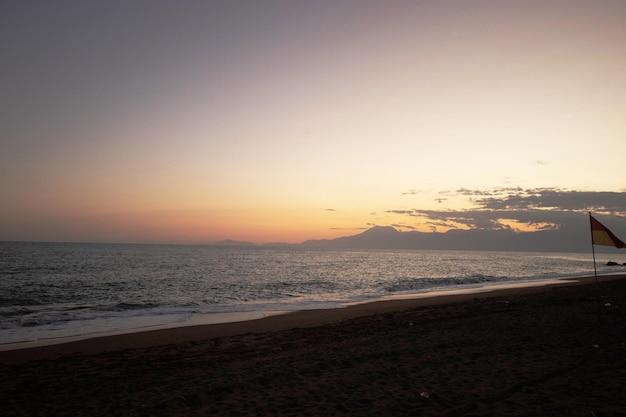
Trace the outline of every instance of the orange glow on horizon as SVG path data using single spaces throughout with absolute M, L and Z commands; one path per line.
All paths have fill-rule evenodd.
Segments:
M 142 241 L 154 241 L 180 243 L 212 243 L 222 240 L 229 240 L 245 241 L 259 244 L 276 242 L 289 243 L 299 243 L 311 239 L 329 239 L 359 233 L 363 229 L 358 227 L 338 227 L 337 222 L 329 221 L 323 213 L 318 217 L 296 211 L 288 211 L 271 214 L 253 210 L 213 210 L 178 210 L 120 214 L 103 219 L 103 223 L 111 225 L 107 228 L 110 238 L 115 240 L 116 236 L 125 238 L 127 231 L 131 231 Z

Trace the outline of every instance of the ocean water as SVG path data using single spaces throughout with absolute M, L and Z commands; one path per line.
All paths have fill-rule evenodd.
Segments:
M 496 284 L 588 275 L 594 274 L 592 254 L 555 253 L 389 250 L 323 250 L 292 248 L 157 245 L 0 242 L 0 344 L 55 338 L 179 323 L 209 314 L 253 313 L 262 315 L 268 312 L 328 308 L 385 297 Z M 605 265 L 608 259 L 597 256 L 598 273 L 621 272 Z

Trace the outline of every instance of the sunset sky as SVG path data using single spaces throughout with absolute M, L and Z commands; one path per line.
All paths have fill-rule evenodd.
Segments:
M 443 231 L 453 228 L 513 228 L 521 231 L 560 227 L 554 213 L 597 211 L 625 225 L 626 221 L 626 1 L 531 0 L 385 1 L 186 1 L 4 1 L 0 4 L 0 94 L 0 240 L 207 243 L 227 238 L 257 242 L 293 242 L 355 234 L 374 225 L 392 225 L 400 230 Z

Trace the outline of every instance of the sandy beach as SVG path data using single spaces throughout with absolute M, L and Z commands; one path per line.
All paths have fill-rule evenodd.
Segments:
M 597 288 L 593 279 L 575 280 L 543 287 L 516 288 L 469 294 L 375 302 L 334 310 L 304 311 L 250 321 L 139 332 L 0 352 L 0 416 L 323 416 L 327 415 L 372 416 L 483 416 L 487 415 L 626 416 L 626 402 L 623 392 L 626 381 L 626 277 L 602 277 Z

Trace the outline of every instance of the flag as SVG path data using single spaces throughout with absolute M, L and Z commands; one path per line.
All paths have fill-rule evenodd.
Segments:
M 626 244 L 618 238 L 608 229 L 598 221 L 594 217 L 590 215 L 591 228 L 592 236 L 592 244 L 599 245 L 608 246 L 612 246 L 618 248 L 624 248 Z

